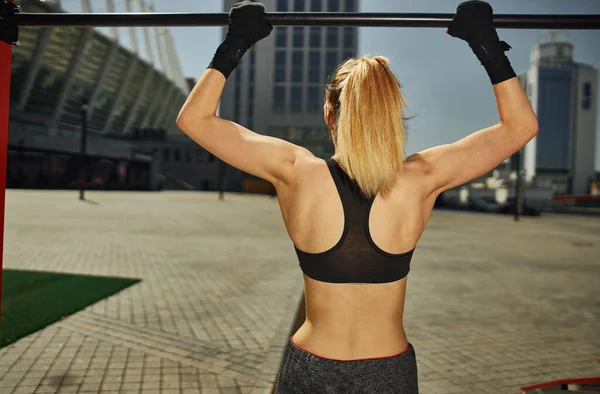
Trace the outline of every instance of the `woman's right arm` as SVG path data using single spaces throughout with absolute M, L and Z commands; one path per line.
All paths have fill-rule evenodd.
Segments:
M 420 158 L 425 162 L 432 194 L 438 195 L 444 191 L 464 184 L 493 170 L 505 160 L 523 147 L 537 134 L 538 128 L 537 119 L 529 101 L 518 79 L 515 77 L 493 86 L 496 98 L 500 119 L 500 123 L 485 129 L 480 130 L 452 144 L 443 145 L 428 149 L 419 153 Z

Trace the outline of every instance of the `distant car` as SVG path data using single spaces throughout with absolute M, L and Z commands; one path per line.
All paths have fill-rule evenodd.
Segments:
M 487 199 L 474 199 L 470 200 L 468 205 L 470 210 L 480 212 L 499 213 L 500 206 L 497 202 Z
M 505 203 L 500 204 L 498 212 L 504 214 L 510 214 L 515 215 L 517 208 L 516 202 L 512 199 Z M 541 211 L 535 208 L 529 207 L 525 204 L 522 208 L 521 214 L 525 216 L 541 216 Z

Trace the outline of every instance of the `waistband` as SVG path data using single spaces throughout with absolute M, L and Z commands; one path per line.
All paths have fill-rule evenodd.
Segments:
M 390 359 L 402 356 L 410 352 L 414 352 L 414 347 L 409 341 L 407 348 L 403 351 L 395 355 L 374 358 L 370 358 L 347 360 L 343 360 L 327 358 L 316 354 L 304 349 L 297 344 L 294 339 L 293 334 L 290 338 L 289 344 L 293 347 L 302 352 L 307 353 L 319 359 L 330 361 L 341 362 L 351 362 L 362 361 L 377 360 L 381 360 Z

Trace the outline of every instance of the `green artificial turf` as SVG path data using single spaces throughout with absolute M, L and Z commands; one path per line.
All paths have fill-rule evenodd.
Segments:
M 77 275 L 47 272 L 4 269 L 2 275 L 2 294 L 0 336 L 0 348 L 8 345 L 88 306 L 120 291 L 140 281 L 139 279 Z

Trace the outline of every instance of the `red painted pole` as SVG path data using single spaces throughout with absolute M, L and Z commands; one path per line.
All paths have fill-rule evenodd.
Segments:
M 10 81 L 12 61 L 12 45 L 4 42 L 0 41 L 0 311 L 1 313 L 2 291 L 2 281 L 3 261 L 4 239 L 5 207 L 6 179 L 7 171 L 7 156 L 8 134 L 9 117 L 10 95 Z M 7 0 L 12 4 L 14 0 Z

